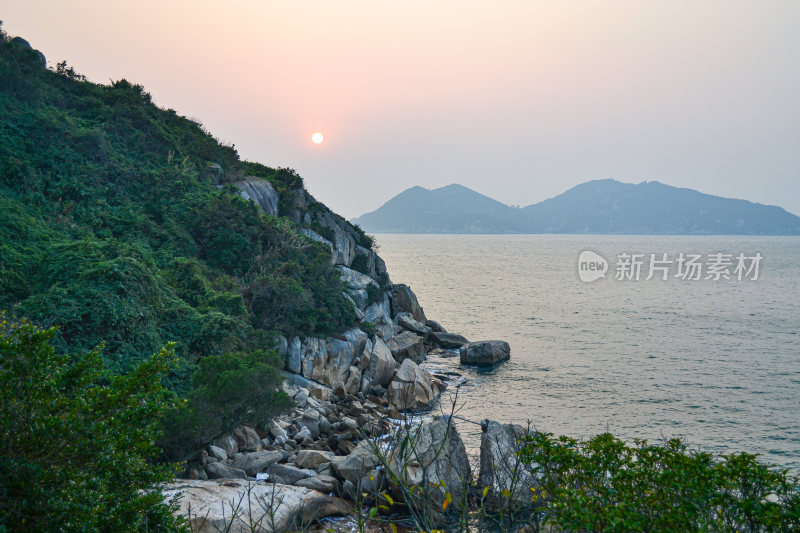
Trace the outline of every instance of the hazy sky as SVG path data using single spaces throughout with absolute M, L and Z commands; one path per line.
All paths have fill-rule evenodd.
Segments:
M 121 78 L 143 84 L 158 104 L 199 120 L 218 138 L 235 145 L 242 157 L 271 165 L 297 168 L 312 193 L 348 219 L 374 209 L 395 194 L 416 184 L 431 188 L 457 182 L 509 204 L 527 205 L 548 198 L 588 179 L 612 177 L 629 183 L 652 179 L 705 192 L 779 205 L 800 215 L 800 1 L 563 1 L 382 1 L 309 0 L 265 1 L 78 1 L 0 0 L 0 17 L 8 34 L 23 36 L 46 55 L 50 66 L 64 59 L 91 80 L 104 83 Z M 315 146 L 310 139 L 315 130 L 324 133 L 325 142 Z

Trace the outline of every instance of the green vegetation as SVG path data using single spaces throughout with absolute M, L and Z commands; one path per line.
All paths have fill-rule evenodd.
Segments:
M 356 322 L 352 307 L 342 296 L 342 284 L 330 264 L 329 249 L 300 235 L 291 221 L 267 216 L 251 203 L 244 201 L 229 182 L 253 175 L 273 182 L 285 213 L 301 190 L 302 180 L 294 170 L 241 161 L 234 147 L 220 144 L 196 122 L 152 105 L 150 95 L 140 86 L 121 80 L 107 86 L 90 83 L 63 62 L 55 72 L 44 69 L 36 53 L 0 35 L 0 212 L 0 306 L 45 327 L 58 326 L 54 340 L 57 350 L 88 350 L 105 341 L 103 356 L 108 369 L 125 373 L 170 341 L 180 361 L 167 380 L 170 388 L 185 397 L 191 389 L 191 374 L 202 357 L 233 352 L 250 352 L 271 347 L 270 333 L 323 335 L 346 329 Z M 210 163 L 220 164 L 226 177 L 219 188 L 212 181 Z
M 111 375 L 104 371 L 99 349 L 73 357 L 57 354 L 50 343 L 55 334 L 54 329 L 42 330 L 24 321 L 9 321 L 0 313 L 0 441 L 3 445 L 3 456 L 0 462 L 0 531 L 166 531 L 176 527 L 169 508 L 163 503 L 160 492 L 149 490 L 175 476 L 173 465 L 151 463 L 159 452 L 154 443 L 159 434 L 160 419 L 172 405 L 172 395 L 160 383 L 175 361 L 172 348 L 164 349 L 138 364 L 125 376 Z
M 231 354 L 224 356 L 210 356 L 202 359 L 193 378 L 193 388 L 186 402 L 179 408 L 168 413 L 165 422 L 165 433 L 159 443 L 169 458 L 186 459 L 209 442 L 242 423 L 256 424 L 270 419 L 291 405 L 291 399 L 278 387 L 283 380 L 278 370 L 283 367 L 283 360 L 273 352 L 255 352 L 244 354 Z
M 706 452 L 691 450 L 677 438 L 661 444 L 650 444 L 642 440 L 629 445 L 609 434 L 603 434 L 585 441 L 539 433 L 526 437 L 518 453 L 528 471 L 538 478 L 539 489 L 531 492 L 531 501 L 539 507 L 533 514 L 535 524 L 545 522 L 568 531 L 687 531 L 729 532 L 796 531 L 800 526 L 800 480 L 783 470 L 777 470 L 758 461 L 756 456 L 743 453 L 718 457 Z

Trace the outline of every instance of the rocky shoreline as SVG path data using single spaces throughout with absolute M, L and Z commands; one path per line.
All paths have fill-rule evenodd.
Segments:
M 241 426 L 215 441 L 186 464 L 184 478 L 164 487 L 165 498 L 178 497 L 181 513 L 189 519 L 195 531 L 215 531 L 225 516 L 237 515 L 229 504 L 251 500 L 281 502 L 282 510 L 273 517 L 273 525 L 255 531 L 285 530 L 295 523 L 354 511 L 362 491 L 390 490 L 382 467 L 389 468 L 376 443 L 391 447 L 401 431 L 427 434 L 427 453 L 444 438 L 447 453 L 431 458 L 431 465 L 449 461 L 431 482 L 472 478 L 461 438 L 450 418 L 413 415 L 431 411 L 453 375 L 434 375 L 419 366 L 431 352 L 456 357 L 465 365 L 493 365 L 510 358 L 510 346 L 504 341 L 469 342 L 464 336 L 448 332 L 438 323 L 427 318 L 413 291 L 407 285 L 391 283 L 384 261 L 373 251 L 360 245 L 360 235 L 350 224 L 314 200 L 304 189 L 297 189 L 285 214 L 301 227 L 302 234 L 331 248 L 331 264 L 338 270 L 360 324 L 338 336 L 323 338 L 278 337 L 274 347 L 286 359 L 284 388 L 297 404 L 293 411 L 274 420 L 266 427 Z M 279 194 L 267 180 L 248 178 L 235 184 L 245 198 L 253 201 L 269 215 L 278 215 Z M 248 513 L 241 513 L 243 527 L 250 531 L 253 524 L 246 525 Z M 483 456 L 480 479 L 494 479 L 483 471 Z

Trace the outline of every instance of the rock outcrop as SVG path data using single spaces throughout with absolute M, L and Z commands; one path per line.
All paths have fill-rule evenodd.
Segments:
M 507 342 L 498 340 L 489 340 L 469 343 L 463 346 L 459 350 L 461 364 L 481 366 L 490 366 L 509 359 L 510 355 L 510 347 Z
M 460 335 L 452 333 L 434 331 L 430 333 L 430 340 L 437 345 L 443 348 L 454 349 L 459 348 L 469 343 L 469 341 L 464 337 Z
M 490 510 L 496 510 L 500 508 L 508 508 L 509 497 L 517 507 L 529 507 L 533 505 L 531 498 L 531 488 L 538 488 L 537 479 L 531 472 L 530 468 L 522 464 L 517 453 L 521 447 L 520 442 L 527 432 L 518 424 L 501 424 L 495 421 L 483 420 L 480 452 L 480 470 L 478 480 L 478 487 L 490 487 L 485 503 Z
M 431 499 L 432 509 L 441 509 L 447 492 L 452 496 L 452 503 L 448 511 L 457 509 L 471 483 L 471 472 L 468 457 L 463 443 L 452 418 L 447 416 L 436 416 L 401 434 L 397 445 L 390 456 L 389 465 L 394 475 L 390 479 L 401 479 L 406 486 L 414 486 L 424 489 L 425 497 Z M 400 494 L 399 487 L 392 481 L 395 494 Z
M 267 214 L 273 216 L 278 216 L 279 212 L 279 195 L 273 184 L 266 180 L 250 176 L 241 181 L 235 182 L 233 185 L 239 189 L 242 197 L 253 202 Z
M 425 323 L 426 319 L 423 309 L 419 304 L 415 295 L 407 285 L 401 284 L 396 284 L 391 287 L 390 295 L 392 310 L 392 317 L 396 316 L 401 313 L 409 313 L 417 322 Z

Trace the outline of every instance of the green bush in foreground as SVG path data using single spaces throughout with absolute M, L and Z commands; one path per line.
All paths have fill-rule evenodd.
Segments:
M 800 481 L 785 470 L 776 470 L 758 461 L 756 456 L 742 453 L 717 457 L 709 453 L 690 450 L 677 438 L 655 446 L 642 440 L 629 445 L 609 434 L 603 434 L 586 441 L 540 433 L 525 437 L 518 453 L 526 468 L 538 477 L 540 489 L 532 491 L 531 499 L 540 506 L 535 514 L 542 521 L 570 531 L 660 532 L 664 531 L 683 532 L 695 531 L 726 532 L 797 531 L 800 527 Z
M 98 350 L 74 358 L 56 354 L 51 344 L 55 329 L 42 330 L 26 322 L 10 322 L 0 313 L 0 440 L 3 450 L 0 460 L 0 531 L 162 531 L 175 529 L 176 523 L 159 492 L 149 490 L 173 477 L 175 468 L 167 464 L 152 464 L 151 459 L 159 452 L 154 444 L 162 414 L 170 407 L 169 394 L 160 383 L 174 361 L 171 349 L 163 349 L 125 375 L 107 376 Z

